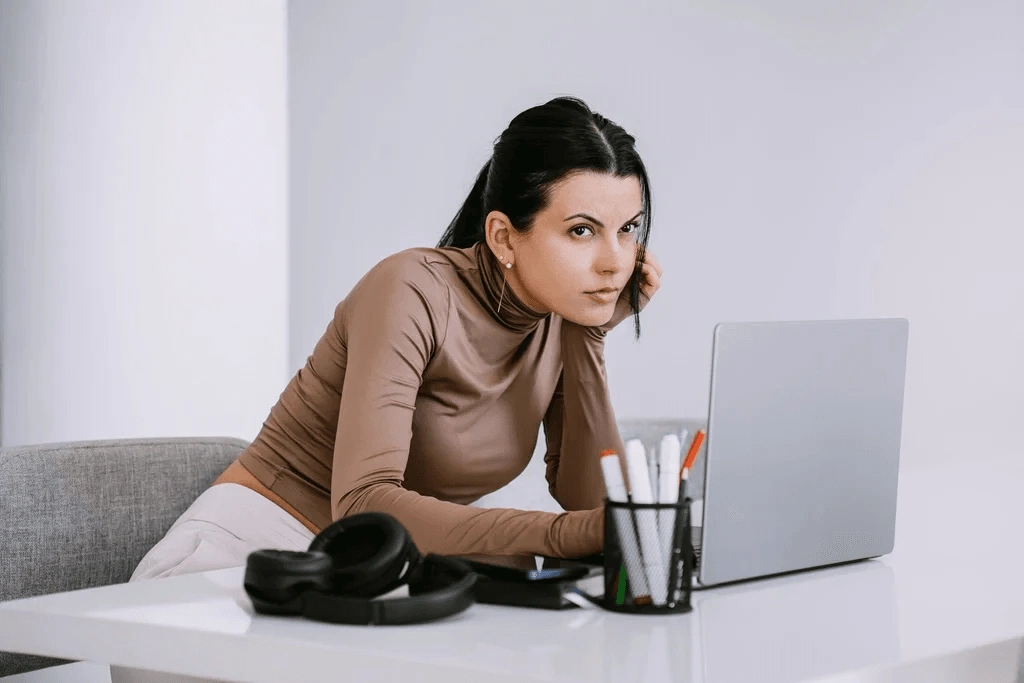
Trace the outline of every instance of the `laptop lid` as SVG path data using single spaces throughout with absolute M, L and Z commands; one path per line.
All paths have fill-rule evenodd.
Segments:
M 721 323 L 714 330 L 704 492 L 702 551 L 698 581 L 706 586 L 877 556 L 893 551 L 897 485 L 909 323 L 903 318 L 889 319 L 739 323 Z

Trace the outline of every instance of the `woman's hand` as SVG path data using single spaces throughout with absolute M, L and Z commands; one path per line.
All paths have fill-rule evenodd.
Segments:
M 641 268 L 639 303 L 640 311 L 644 308 L 660 287 L 660 281 L 663 270 L 652 252 L 648 250 L 645 254 L 645 258 Z M 603 332 L 608 332 L 621 322 L 632 315 L 632 311 L 629 299 L 629 285 L 622 290 L 618 299 L 612 316 L 609 321 L 598 327 Z

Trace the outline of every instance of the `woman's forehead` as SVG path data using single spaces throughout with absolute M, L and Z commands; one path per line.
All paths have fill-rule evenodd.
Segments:
M 626 177 L 615 176 L 608 173 L 583 172 L 572 174 L 553 185 L 548 198 L 547 212 L 554 214 L 553 218 L 564 220 L 578 213 L 583 213 L 603 222 L 627 221 L 642 209 L 642 197 L 640 183 L 636 176 Z

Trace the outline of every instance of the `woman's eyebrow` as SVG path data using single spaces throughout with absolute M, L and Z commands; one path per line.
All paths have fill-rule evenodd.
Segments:
M 583 218 L 595 224 L 602 229 L 605 227 L 603 223 L 597 219 L 585 213 L 576 213 L 563 220 L 568 221 L 578 218 Z M 625 223 L 623 227 L 635 221 L 642 216 L 644 210 L 640 210 L 635 216 Z

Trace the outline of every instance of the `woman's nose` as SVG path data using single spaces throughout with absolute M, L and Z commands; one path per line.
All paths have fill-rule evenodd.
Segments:
M 605 273 L 615 273 L 620 271 L 627 267 L 630 263 L 629 255 L 627 248 L 614 237 L 611 239 L 602 240 L 597 259 L 597 267 L 600 272 Z

